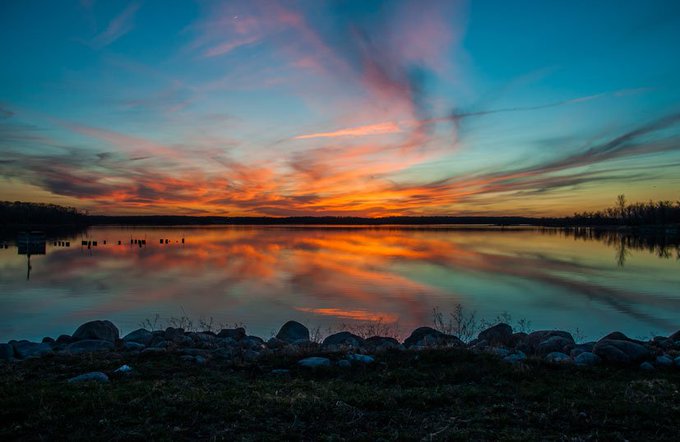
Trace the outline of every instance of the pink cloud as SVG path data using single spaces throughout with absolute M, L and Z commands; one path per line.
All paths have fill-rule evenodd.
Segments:
M 301 135 L 294 137 L 294 139 L 332 138 L 339 137 L 352 137 L 387 134 L 399 133 L 403 130 L 396 123 L 392 122 L 387 122 L 381 123 L 345 129 L 342 129 L 330 132 L 324 132 Z
M 131 3 L 118 15 L 111 20 L 105 30 L 94 37 L 91 42 L 92 46 L 99 49 L 109 45 L 131 31 L 134 27 L 134 19 L 137 12 L 140 7 L 139 3 Z

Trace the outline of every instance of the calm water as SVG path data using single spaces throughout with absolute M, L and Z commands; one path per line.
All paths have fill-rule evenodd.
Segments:
M 486 319 L 507 311 L 514 320 L 529 319 L 533 329 L 554 327 L 574 331 L 578 328 L 586 337 L 595 338 L 616 329 L 635 337 L 669 333 L 680 328 L 680 265 L 676 248 L 645 248 L 633 241 L 627 248 L 616 236 L 589 241 L 557 232 L 481 230 L 366 228 L 264 227 L 137 228 L 101 227 L 76 236 L 48 239 L 44 255 L 32 255 L 29 276 L 26 256 L 12 242 L 0 251 L 0 342 L 15 338 L 37 339 L 72 332 L 81 322 L 101 318 L 111 319 L 126 333 L 148 318 L 186 315 L 194 319 L 213 317 L 217 323 L 243 323 L 252 334 L 268 337 L 286 320 L 294 319 L 311 326 L 331 327 L 381 318 L 384 324 L 392 324 L 404 334 L 419 325 L 431 325 L 434 306 L 447 313 L 458 304 Z M 81 247 L 82 240 L 98 241 L 96 248 Z M 130 245 L 131 238 L 146 239 L 146 246 Z M 70 247 L 54 245 L 57 240 L 70 240 Z

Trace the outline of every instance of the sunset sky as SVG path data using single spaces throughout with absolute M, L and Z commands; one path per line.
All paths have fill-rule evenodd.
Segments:
M 100 214 L 288 215 L 563 215 L 610 205 L 621 192 L 631 200 L 680 199 L 680 1 L 665 1 L 331 1 L 50 1 L 4 0 L 0 10 L 0 200 L 40 201 L 75 206 Z

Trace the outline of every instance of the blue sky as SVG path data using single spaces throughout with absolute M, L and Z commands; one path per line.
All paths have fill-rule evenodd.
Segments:
M 471 1 L 339 1 L 121 2 L 117 1 L 43 2 L 7 0 L 0 5 L 0 199 L 54 202 L 77 206 L 96 213 L 159 213 L 249 215 L 360 215 L 505 214 L 560 215 L 607 205 L 621 192 L 631 200 L 680 199 L 680 56 L 680 3 L 673 1 Z

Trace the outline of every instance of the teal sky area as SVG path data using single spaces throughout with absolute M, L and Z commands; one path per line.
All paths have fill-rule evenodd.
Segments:
M 674 1 L 279 1 L 57 1 L 5 0 L 0 5 L 0 199 L 59 203 L 106 214 L 333 215 L 562 215 L 609 206 L 623 192 L 629 200 L 680 200 L 680 2 Z

